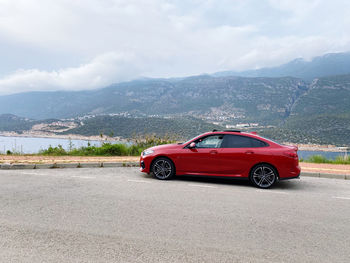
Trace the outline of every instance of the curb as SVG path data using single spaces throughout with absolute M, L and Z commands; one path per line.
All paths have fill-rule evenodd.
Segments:
M 0 170 L 10 170 L 31 169 L 51 169 L 72 168 L 99 168 L 120 167 L 139 167 L 139 162 L 124 162 L 116 163 L 118 162 L 113 163 L 109 162 L 104 163 L 100 162 L 95 162 L 97 163 L 64 163 L 42 164 L 7 164 L 5 163 L 0 165 Z
M 350 180 L 350 175 L 335 174 L 319 173 L 302 172 L 301 175 L 301 176 L 312 177 L 322 178 L 335 179 Z

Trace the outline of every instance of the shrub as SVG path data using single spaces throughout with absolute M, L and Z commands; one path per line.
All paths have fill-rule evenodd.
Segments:
M 318 163 L 322 163 L 339 164 L 350 164 L 350 156 L 348 156 L 340 155 L 335 158 L 335 160 L 329 159 L 321 155 L 314 155 L 312 156 L 311 156 L 305 160 L 301 159 L 299 160 L 302 162 Z
M 107 142 L 102 143 L 102 145 L 98 147 L 96 146 L 92 146 L 89 144 L 85 147 L 75 148 L 71 148 L 67 151 L 60 145 L 57 147 L 48 146 L 50 148 L 40 151 L 40 154 L 47 155 L 62 155 L 85 156 L 136 156 L 141 154 L 141 152 L 147 148 L 157 145 L 173 143 L 176 141 L 169 136 L 159 137 L 153 135 L 148 135 L 144 137 L 140 137 L 133 139 L 130 145 L 124 144 L 114 144 Z
M 62 145 L 58 145 L 57 147 L 52 147 L 50 144 L 49 148 L 44 150 L 40 151 L 41 154 L 46 155 L 67 155 L 67 153 L 65 149 L 63 149 Z
M 349 156 L 339 155 L 341 156 L 337 156 L 334 162 L 334 163 L 339 164 L 350 164 L 350 156 Z
M 323 156 L 321 155 L 312 155 L 314 156 L 310 156 L 307 160 L 307 162 L 318 163 L 327 163 L 330 161 L 328 160 Z

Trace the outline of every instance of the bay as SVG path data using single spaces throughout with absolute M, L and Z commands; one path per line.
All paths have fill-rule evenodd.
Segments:
M 71 147 L 78 147 L 87 146 L 89 142 L 91 146 L 92 145 L 101 145 L 101 141 L 78 140 L 74 139 L 74 140 L 58 138 L 43 138 L 21 137 L 10 137 L 0 136 L 0 153 L 5 154 L 9 149 L 9 151 L 17 153 L 25 154 L 38 153 L 40 150 L 47 149 L 49 146 L 56 147 L 61 144 L 63 148 L 67 150 Z

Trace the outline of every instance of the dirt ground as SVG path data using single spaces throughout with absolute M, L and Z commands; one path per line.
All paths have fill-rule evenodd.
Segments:
M 41 156 L 35 155 L 37 156 L 29 155 L 0 155 L 0 163 L 22 163 L 26 164 L 37 163 L 35 164 L 42 163 L 42 164 L 49 163 L 77 163 L 100 162 L 135 162 L 139 161 L 139 156 L 117 156 L 109 157 L 103 156 L 99 157 L 83 156 Z
M 350 165 L 330 164 L 323 164 L 307 163 L 301 162 L 300 165 L 303 172 L 318 173 L 341 174 L 344 175 L 350 175 Z
M 21 155 L 0 155 L 0 163 L 18 163 L 29 164 L 34 163 L 38 164 L 53 163 L 77 163 L 100 162 L 139 162 L 139 156 L 124 156 L 102 157 L 78 156 L 43 156 Z M 307 163 L 300 163 L 302 171 L 306 172 L 315 173 L 324 173 L 335 174 L 350 175 L 350 165 L 321 164 Z

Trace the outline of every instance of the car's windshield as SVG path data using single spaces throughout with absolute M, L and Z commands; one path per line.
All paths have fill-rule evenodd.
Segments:
M 190 139 L 183 143 L 180 144 L 186 144 L 198 137 L 199 135 L 196 136 Z

